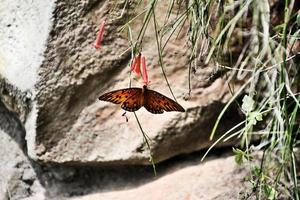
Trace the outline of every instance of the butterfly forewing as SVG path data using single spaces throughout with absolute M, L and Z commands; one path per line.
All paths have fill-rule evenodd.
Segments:
M 150 112 L 155 114 L 159 114 L 164 112 L 164 110 L 168 112 L 171 111 L 176 111 L 183 112 L 185 111 L 183 107 L 179 104 L 173 100 L 155 91 L 146 89 L 144 94 L 145 96 L 144 107 Z
M 140 88 L 125 88 L 127 89 L 122 89 L 109 92 L 104 94 L 99 97 L 99 100 L 106 101 L 116 104 L 124 103 L 127 100 L 131 97 L 137 95 L 141 94 L 142 93 L 142 89 Z

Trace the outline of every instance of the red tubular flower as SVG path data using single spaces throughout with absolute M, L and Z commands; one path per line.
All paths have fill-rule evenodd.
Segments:
M 131 71 L 135 73 L 139 76 L 141 75 L 143 80 L 143 85 L 147 85 L 151 82 L 148 79 L 148 77 L 146 65 L 146 61 L 145 57 L 140 54 L 142 53 L 139 53 L 133 60 L 131 64 Z
M 147 86 L 150 82 L 148 79 L 148 77 L 146 65 L 146 60 L 144 56 L 141 57 L 141 62 L 142 72 L 143 84 Z
M 141 64 L 141 54 L 137 55 L 133 60 L 131 66 L 131 71 L 136 73 L 138 75 L 142 74 L 141 73 L 141 68 L 140 70 Z
M 99 27 L 99 31 L 98 31 L 96 40 L 93 45 L 94 48 L 98 49 L 102 46 L 101 45 L 103 38 L 105 23 L 107 21 L 103 20 Z

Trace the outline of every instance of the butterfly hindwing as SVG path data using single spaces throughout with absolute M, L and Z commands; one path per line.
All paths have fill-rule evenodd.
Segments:
M 140 88 L 125 88 L 127 89 L 122 89 L 109 92 L 104 94 L 99 97 L 99 100 L 106 101 L 116 104 L 124 103 L 127 100 L 133 96 L 138 95 L 142 93 L 142 89 Z
M 183 112 L 185 111 L 183 107 L 179 104 L 173 100 L 155 91 L 146 89 L 148 90 L 145 91 L 145 100 L 144 107 L 150 112 L 156 114 L 160 114 L 164 112 L 165 111 L 169 112 L 170 111 L 176 111 Z
M 124 102 L 122 103 L 121 108 L 127 111 L 133 112 L 136 111 L 142 107 L 144 105 L 142 105 L 144 100 L 142 99 L 144 98 L 142 90 L 141 91 L 137 93 L 129 98 Z

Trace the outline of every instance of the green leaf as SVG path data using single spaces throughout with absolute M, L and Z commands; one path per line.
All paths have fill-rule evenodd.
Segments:
M 258 121 L 262 121 L 263 120 L 262 115 L 262 114 L 257 111 L 256 110 L 255 119 Z
M 252 169 L 252 173 L 257 177 L 260 177 L 261 170 L 259 166 L 255 165 Z
M 242 150 L 233 148 L 233 151 L 235 155 L 235 162 L 239 165 L 241 165 L 243 162 L 244 152 Z
M 257 111 L 252 111 L 254 112 L 250 112 L 248 115 L 250 116 L 248 116 L 248 120 L 249 124 L 256 125 L 257 121 L 262 121 L 263 119 L 262 120 L 262 115 L 261 113 Z
M 233 150 L 234 155 L 235 153 L 235 160 L 238 165 L 239 165 L 243 164 L 244 161 L 249 161 L 253 159 L 253 158 L 250 153 L 246 153 L 246 152 L 240 149 L 236 148 L 232 148 Z
M 246 113 L 249 113 L 254 110 L 254 106 L 255 102 L 252 98 L 247 95 L 245 95 L 242 101 L 243 101 L 242 108 Z
M 300 26 L 300 10 L 298 10 L 296 21 L 297 25 Z
M 284 24 L 281 24 L 276 26 L 272 29 L 277 32 L 282 32 L 282 31 L 284 28 Z
M 271 200 L 276 199 L 277 193 L 275 189 L 275 188 L 272 187 L 268 185 L 264 185 L 264 190 L 265 194 L 269 200 Z

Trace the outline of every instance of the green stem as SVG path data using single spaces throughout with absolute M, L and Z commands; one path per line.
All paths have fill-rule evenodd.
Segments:
M 156 40 L 157 46 L 159 57 L 159 63 L 164 77 L 168 87 L 175 101 L 177 101 L 175 96 L 172 90 L 169 82 L 165 72 L 163 64 L 163 60 L 162 56 L 161 47 L 159 41 L 159 37 L 158 33 L 156 17 L 155 16 L 155 12 L 153 8 L 153 17 L 155 32 L 156 36 Z
M 135 117 L 141 132 L 142 132 L 143 138 L 145 142 L 150 153 L 149 158 L 153 168 L 154 173 L 155 177 L 157 173 L 156 172 L 156 168 L 154 159 L 152 155 L 151 149 L 149 141 L 150 140 L 149 136 L 145 133 L 137 116 L 135 112 L 134 111 L 134 115 Z

